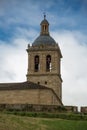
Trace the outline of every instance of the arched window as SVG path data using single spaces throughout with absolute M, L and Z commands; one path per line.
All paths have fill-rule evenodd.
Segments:
M 51 71 L 51 56 L 49 55 L 47 55 L 46 60 L 46 71 Z
M 36 55 L 34 59 L 34 68 L 35 72 L 38 72 L 39 70 L 39 56 Z
M 45 31 L 47 31 L 47 28 L 45 24 Z

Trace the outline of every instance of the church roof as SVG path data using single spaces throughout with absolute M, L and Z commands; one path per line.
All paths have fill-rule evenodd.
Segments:
M 41 21 L 41 25 L 44 24 L 48 24 L 49 26 L 49 22 L 44 18 L 45 19 Z
M 39 35 L 41 36 L 37 37 L 33 43 L 33 45 L 55 45 L 57 43 L 55 41 L 51 36 L 47 35 Z
M 50 88 L 40 85 L 36 84 L 32 82 L 27 81 L 27 82 L 13 83 L 0 83 L 0 91 L 3 90 L 20 90 L 33 89 L 48 89 Z
M 46 19 L 46 14 L 44 12 L 44 20 L 42 20 L 41 25 L 46 24 L 50 25 L 49 24 L 49 23 Z

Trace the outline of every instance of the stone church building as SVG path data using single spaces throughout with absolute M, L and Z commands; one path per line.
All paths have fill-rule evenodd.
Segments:
M 49 105 L 58 105 L 62 106 L 62 87 L 61 68 L 61 60 L 62 56 L 61 51 L 58 44 L 50 35 L 49 28 L 49 23 L 46 19 L 46 17 L 44 14 L 44 19 L 40 22 L 41 30 L 39 36 L 35 39 L 31 46 L 29 44 L 27 49 L 28 57 L 28 68 L 27 75 L 27 80 L 26 82 L 16 83 L 0 83 L 0 104 L 30 104 Z

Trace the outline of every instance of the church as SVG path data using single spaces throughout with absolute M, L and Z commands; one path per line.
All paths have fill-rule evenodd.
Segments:
M 25 82 L 11 83 L 0 83 L 0 104 L 27 104 L 46 105 L 54 105 L 63 106 L 62 99 L 62 87 L 61 68 L 61 60 L 62 56 L 60 48 L 58 44 L 50 35 L 49 28 L 49 23 L 46 18 L 46 15 L 44 15 L 44 19 L 41 21 L 40 26 L 40 33 L 38 37 L 33 41 L 32 45 L 30 45 L 28 44 L 27 52 L 28 56 L 28 63 L 27 76 L 26 74 L 27 79 Z

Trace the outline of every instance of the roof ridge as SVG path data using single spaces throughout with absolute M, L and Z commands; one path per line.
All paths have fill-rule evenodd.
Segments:
M 0 84 L 0 90 L 18 90 L 31 89 L 50 89 L 48 87 L 41 85 L 36 84 L 36 83 L 31 82 L 27 81 L 29 82 L 25 81 L 27 82 L 14 83 L 11 83 L 7 84 L 9 83 Z
M 50 88 L 57 98 L 61 103 L 63 106 L 63 104 L 59 97 L 52 88 Z

